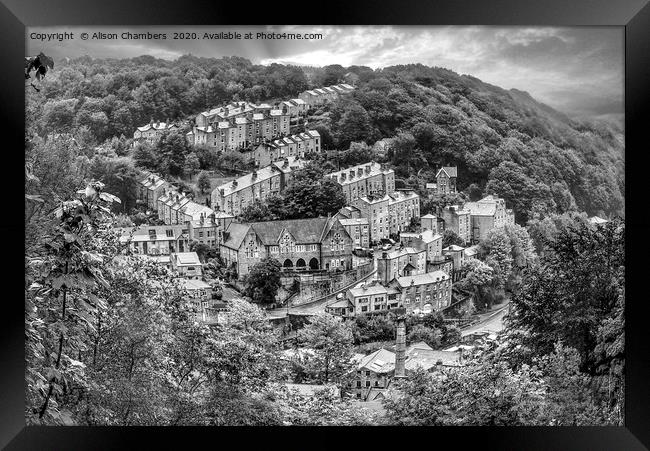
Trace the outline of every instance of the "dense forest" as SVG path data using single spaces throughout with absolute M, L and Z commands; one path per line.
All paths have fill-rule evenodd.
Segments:
M 624 151 L 623 132 L 612 123 L 576 121 L 535 100 L 523 91 L 503 89 L 445 69 L 419 65 L 393 66 L 375 70 L 357 66 L 346 68 L 337 65 L 311 69 L 305 74 L 299 67 L 274 64 L 268 66 L 256 65 L 241 57 L 201 58 L 187 55 L 172 61 L 145 56 L 129 59 L 107 60 L 85 57 L 59 62 L 43 81 L 41 92 L 29 91 L 27 106 L 27 122 L 43 139 L 49 134 L 73 133 L 82 147 L 92 148 L 109 140 L 131 137 L 136 127 L 154 120 L 172 120 L 188 127 L 196 113 L 232 100 L 271 101 L 294 97 L 305 89 L 343 81 L 346 73 L 354 72 L 359 76 L 357 90 L 332 104 L 312 112 L 309 124 L 321 132 L 325 148 L 339 150 L 342 162 L 351 164 L 373 153 L 363 152 L 363 142 L 370 147 L 380 139 L 390 139 L 389 161 L 395 168 L 401 185 L 421 190 L 441 165 L 458 165 L 460 187 L 472 198 L 491 193 L 502 196 L 515 211 L 517 222 L 524 224 L 530 219 L 571 211 L 581 211 L 605 217 L 624 216 Z
M 173 61 L 145 57 L 117 60 L 79 58 L 58 62 L 39 83 L 39 92 L 26 85 L 25 189 L 26 255 L 26 417 L 29 424 L 187 425 L 262 424 L 542 424 L 546 425 L 623 424 L 625 223 L 619 218 L 596 228 L 586 216 L 624 216 L 624 132 L 610 123 L 578 122 L 516 90 L 505 90 L 444 69 L 413 65 L 382 68 L 328 66 L 306 70 L 275 64 L 263 67 L 238 57 L 216 59 L 185 56 Z M 177 121 L 187 127 L 196 113 L 232 100 L 269 101 L 294 97 L 305 89 L 342 82 L 348 72 L 358 75 L 356 91 L 310 113 L 309 124 L 320 132 L 329 157 L 311 155 L 312 162 L 285 193 L 265 203 L 254 204 L 246 213 L 249 220 L 323 215 L 341 206 L 336 186 L 323 179 L 323 171 L 376 159 L 396 169 L 396 184 L 422 193 L 422 215 L 444 204 L 493 193 L 503 197 L 516 214 L 517 225 L 493 231 L 480 245 L 485 261 L 471 263 L 459 287 L 489 304 L 510 289 L 513 311 L 504 333 L 494 346 L 442 381 L 419 372 L 402 385 L 402 396 L 385 402 L 386 419 L 323 391 L 314 399 L 286 391 L 285 381 L 346 384 L 353 347 L 393 339 L 393 318 L 339 322 L 329 315 L 318 315 L 300 332 L 299 344 L 317 350 L 313 359 L 302 366 L 287 363 L 260 307 L 240 299 L 229 304 L 224 326 L 210 327 L 194 322 L 194 312 L 173 274 L 127 254 L 113 229 L 127 216 L 151 221 L 135 210 L 135 184 L 142 168 L 151 168 L 181 185 L 197 171 L 239 165 L 234 155 L 212 155 L 209 149 L 189 147 L 181 133 L 168 134 L 155 145 L 131 147 L 133 130 L 152 119 Z M 437 348 L 454 343 L 460 332 L 437 315 L 408 322 L 408 342 L 423 340 Z M 424 188 L 441 165 L 458 165 L 460 195 L 429 198 Z M 386 156 L 379 155 L 374 146 L 380 139 L 388 143 Z

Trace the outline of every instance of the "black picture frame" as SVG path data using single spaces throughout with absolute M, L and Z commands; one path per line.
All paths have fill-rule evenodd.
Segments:
M 264 4 L 224 1 L 177 2 L 165 0 L 93 2 L 89 0 L 47 1 L 2 0 L 0 7 L 0 37 L 3 67 L 0 71 L 1 107 L 5 159 L 12 162 L 3 172 L 5 216 L 0 226 L 5 243 L 4 284 L 0 332 L 0 445 L 12 449 L 118 449 L 145 446 L 149 448 L 175 448 L 198 445 L 200 439 L 212 446 L 236 446 L 241 449 L 256 446 L 303 449 L 348 447 L 354 440 L 355 446 L 452 447 L 507 450 L 634 450 L 650 448 L 650 345 L 645 336 L 645 309 L 644 283 L 647 256 L 640 252 L 647 241 L 650 217 L 644 204 L 646 135 L 650 80 L 650 7 L 647 0 L 590 0 L 484 1 L 452 0 L 424 2 L 405 0 L 381 3 L 370 1 L 350 3 L 336 0 L 326 3 L 271 2 Z M 549 428 L 395 428 L 384 430 L 373 428 L 298 429 L 266 428 L 262 431 L 245 428 L 150 428 L 24 427 L 24 318 L 17 281 L 22 271 L 12 253 L 20 253 L 20 195 L 16 193 L 22 173 L 20 148 L 24 145 L 24 89 L 19 72 L 25 53 L 25 26 L 64 25 L 220 25 L 268 23 L 287 24 L 313 23 L 351 25 L 390 24 L 401 25 L 625 26 L 625 56 L 626 202 L 626 223 L 629 235 L 626 241 L 627 276 L 626 281 L 626 394 L 625 427 Z

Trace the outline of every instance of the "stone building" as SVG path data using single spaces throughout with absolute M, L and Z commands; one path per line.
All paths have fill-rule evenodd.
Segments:
M 321 142 L 319 133 L 314 130 L 308 130 L 305 132 L 296 134 L 273 140 L 268 140 L 257 145 L 252 153 L 252 161 L 259 167 L 267 166 L 273 162 L 292 157 L 303 159 L 307 153 L 321 153 Z
M 184 224 L 188 221 L 193 221 L 198 220 L 203 216 L 204 218 L 209 216 L 214 212 L 211 208 L 205 205 L 201 204 L 195 202 L 184 194 L 169 188 L 163 191 L 162 195 L 157 200 L 157 210 L 159 219 L 166 224 Z
M 353 241 L 353 247 L 366 249 L 370 247 L 370 236 L 368 218 L 345 218 L 341 216 L 335 216 L 347 231 Z
M 371 241 L 376 242 L 404 231 L 409 227 L 413 218 L 419 217 L 420 211 L 420 198 L 415 192 L 409 191 L 397 191 L 379 197 L 369 196 L 365 196 L 354 201 L 353 206 L 360 210 L 360 216 L 368 219 L 369 223 Z
M 462 239 L 464 243 L 469 243 L 472 238 L 471 221 L 470 210 L 466 208 L 462 208 L 457 205 L 443 207 L 442 215 L 445 225 L 445 230 L 451 230 L 457 234 Z
M 331 271 L 352 269 L 352 258 L 353 240 L 336 218 L 314 218 L 293 220 L 247 223 L 231 223 L 224 233 L 224 240 L 220 247 L 220 255 L 228 267 L 234 267 L 240 277 L 245 276 L 253 265 L 269 256 L 279 261 L 284 271 L 316 271 L 320 270 Z
M 402 245 L 425 251 L 426 253 L 426 261 L 429 262 L 434 260 L 438 256 L 442 255 L 442 235 L 438 234 L 431 230 L 426 229 L 418 233 L 414 233 L 400 232 L 400 241 Z
M 476 243 L 486 238 L 489 232 L 494 228 L 502 227 L 509 224 L 514 224 L 514 214 L 512 210 L 506 208 L 505 200 L 500 198 L 490 195 L 476 202 L 468 202 L 464 204 L 464 209 L 469 211 L 471 219 L 471 242 Z
M 387 284 L 383 283 L 381 279 L 361 283 L 347 291 L 348 300 L 354 307 L 354 314 L 383 313 L 396 308 L 405 308 L 407 314 L 429 313 L 442 310 L 451 304 L 452 280 L 448 273 L 441 271 L 436 271 L 420 274 L 397 277 Z
M 306 103 L 310 108 L 323 105 L 333 101 L 343 94 L 353 91 L 356 88 L 346 83 L 304 91 L 297 96 Z
M 233 150 L 240 150 L 261 143 L 265 140 L 269 140 L 290 134 L 290 115 L 286 107 L 275 109 L 267 104 L 255 104 L 247 102 L 234 102 L 225 106 L 201 113 L 196 116 L 192 134 L 187 136 L 194 145 L 204 145 L 222 152 Z
M 380 258 L 377 259 L 377 279 L 382 283 L 386 285 L 395 279 L 399 277 L 410 275 L 424 274 L 427 268 L 426 251 L 425 249 L 418 250 L 412 247 L 404 247 L 404 248 L 388 252 L 383 252 Z
M 154 144 L 160 137 L 164 132 L 169 130 L 176 129 L 177 125 L 166 122 L 154 122 L 152 118 L 149 124 L 137 128 L 133 135 L 134 144 L 138 142 L 146 142 L 150 144 Z
M 377 196 L 389 194 L 395 192 L 395 177 L 393 169 L 385 169 L 381 164 L 374 162 L 369 162 L 328 174 L 326 175 L 338 183 L 342 188 L 348 204 L 353 204 L 356 200 L 366 196 Z
M 219 186 L 212 191 L 211 202 L 213 209 L 237 216 L 241 214 L 245 208 L 256 200 L 263 200 L 272 195 L 280 193 L 290 180 L 293 171 L 304 167 L 305 161 L 292 157 L 274 162 L 267 166 L 238 178 L 228 183 Z
M 223 231 L 234 221 L 234 216 L 228 214 L 223 212 L 217 212 L 207 216 L 203 215 L 197 220 L 192 220 L 187 222 L 189 236 L 191 241 L 195 241 L 211 247 L 217 247 L 221 244 Z
M 203 274 L 201 262 L 196 252 L 178 252 L 170 254 L 170 259 L 171 269 L 183 277 L 190 279 L 201 279 Z
M 138 255 L 148 256 L 160 263 L 166 264 L 170 263 L 169 256 L 174 253 L 179 252 L 184 252 L 189 250 L 189 235 L 186 225 L 180 224 L 178 225 L 167 225 L 161 226 L 143 225 L 136 229 L 130 228 L 123 228 L 117 229 L 121 234 L 119 239 L 121 243 L 128 244 L 131 252 Z
M 436 177 L 436 188 L 437 194 L 451 194 L 457 192 L 456 184 L 457 174 L 457 167 L 453 166 L 454 167 L 443 167 L 437 172 Z
M 137 199 L 141 202 L 147 205 L 148 208 L 154 210 L 157 208 L 157 202 L 159 198 L 170 185 L 163 179 L 159 176 L 148 171 L 144 171 L 144 177 L 139 182 L 137 188 Z

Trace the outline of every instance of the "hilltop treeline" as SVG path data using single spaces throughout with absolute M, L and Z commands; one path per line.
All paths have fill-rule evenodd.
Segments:
M 624 157 L 623 132 L 613 124 L 602 122 L 578 122 L 536 101 L 527 93 L 515 90 L 506 90 L 445 69 L 428 67 L 419 64 L 388 67 L 377 71 L 359 71 L 358 90 L 318 112 L 318 120 L 311 123 L 320 128 L 325 136 L 331 136 L 333 146 L 346 150 L 352 142 L 364 141 L 370 145 L 380 139 L 395 137 L 389 147 L 389 157 L 399 177 L 407 179 L 420 170 L 421 177 L 431 179 L 435 170 L 442 165 L 457 165 L 459 169 L 459 187 L 464 190 L 474 183 L 473 191 L 479 194 L 498 194 L 513 206 L 518 222 L 525 223 L 529 218 L 575 210 L 606 216 L 623 215 L 624 199 Z M 424 180 L 410 180 L 414 187 L 423 185 Z

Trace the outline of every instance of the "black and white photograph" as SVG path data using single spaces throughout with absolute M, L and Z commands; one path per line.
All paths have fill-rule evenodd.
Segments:
M 624 426 L 626 421 L 625 262 L 625 28 L 620 26 L 340 26 L 336 25 L 196 26 L 74 26 L 27 26 L 25 32 L 25 289 L 25 424 L 35 426 Z

